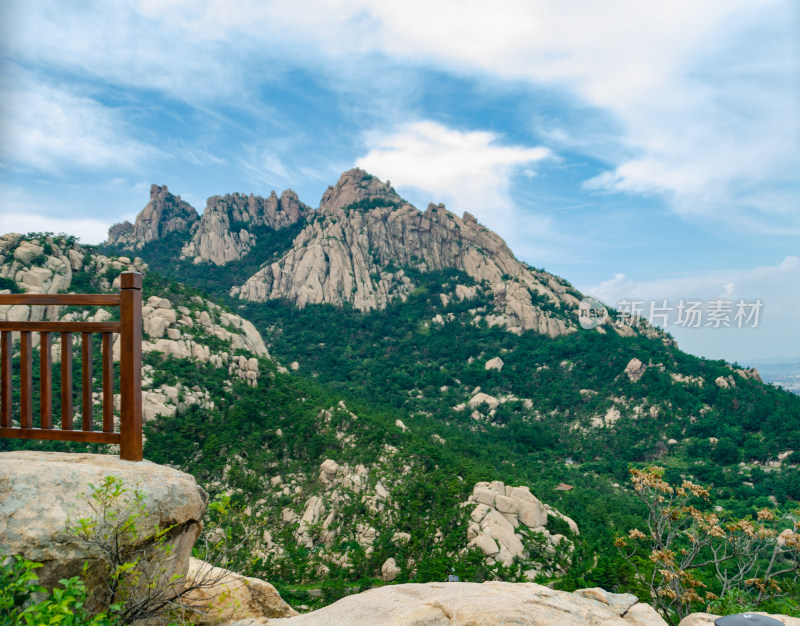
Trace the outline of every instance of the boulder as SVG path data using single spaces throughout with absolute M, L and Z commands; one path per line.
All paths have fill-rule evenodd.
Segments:
M 331 459 L 327 459 L 320 465 L 320 471 L 330 476 L 333 476 L 337 473 L 339 466 L 337 462 Z
M 325 512 L 325 506 L 322 499 L 318 496 L 311 496 L 307 501 L 305 510 L 301 521 L 308 525 L 312 525 L 318 523 L 320 519 Z
M 483 519 L 489 511 L 490 507 L 485 504 L 479 504 L 473 511 L 471 514 L 471 521 L 478 523 L 483 520 Z
M 474 409 L 483 404 L 486 404 L 490 410 L 496 409 L 499 405 L 499 399 L 482 392 L 479 392 L 470 399 L 468 403 L 469 407 Z
M 536 502 L 521 501 L 517 500 L 517 514 L 520 521 L 530 528 L 535 528 L 546 525 L 547 521 L 547 512 L 544 506 L 541 502 L 534 498 Z
M 387 489 L 383 486 L 381 482 L 377 482 L 375 486 L 375 491 L 378 498 L 382 500 L 385 500 L 389 498 L 389 493 Z
M 499 356 L 493 358 L 489 360 L 485 363 L 485 370 L 492 370 L 501 371 L 504 365 L 503 361 Z
M 32 242 L 22 241 L 14 251 L 13 256 L 18 260 L 26 264 L 29 264 L 37 257 L 44 254 L 44 248 Z
M 237 620 L 248 618 L 280 618 L 298 615 L 280 596 L 273 585 L 259 579 L 247 577 L 225 569 L 215 567 L 201 560 L 191 558 L 186 578 L 187 584 L 197 587 L 184 596 L 184 604 L 187 610 L 187 619 L 199 626 L 208 626 L 218 624 L 222 621 Z
M 495 507 L 499 512 L 504 513 L 517 513 L 518 508 L 518 504 L 513 498 L 502 495 L 497 495 L 495 499 Z
M 632 606 L 638 603 L 638 599 L 635 595 L 629 594 L 618 594 L 610 593 L 600 587 L 577 590 L 574 593 L 579 596 L 595 600 L 612 608 L 617 614 L 622 615 L 626 613 Z
M 327 626 L 333 624 L 346 624 L 350 626 L 435 626 L 479 624 L 483 626 L 494 626 L 514 624 L 537 626 L 583 626 L 590 624 L 597 626 L 667 626 L 665 621 L 649 612 L 650 621 L 642 621 L 638 617 L 647 613 L 639 610 L 640 604 L 635 604 L 622 616 L 616 607 L 598 600 L 548 588 L 534 583 L 513 583 L 492 581 L 483 583 L 446 583 L 408 584 L 384 586 L 346 597 L 320 610 L 282 620 L 280 625 L 295 626 Z M 228 626 L 252 626 L 269 623 L 264 620 L 234 622 Z
M 411 534 L 404 532 L 398 532 L 400 531 L 394 533 L 391 539 L 392 543 L 399 544 L 407 544 L 411 539 Z
M 498 494 L 491 490 L 487 488 L 475 487 L 473 491 L 473 498 L 478 502 L 490 506 L 494 506 L 495 500 Z
M 523 556 L 524 548 L 520 540 L 515 534 L 513 525 L 497 511 L 493 510 L 489 512 L 481 523 L 481 528 L 493 538 L 501 547 L 505 547 L 512 558 Z
M 168 534 L 167 543 L 175 546 L 164 565 L 168 577 L 175 575 L 182 577 L 188 569 L 191 549 L 202 527 L 202 520 L 208 497 L 191 475 L 147 461 L 137 462 L 124 461 L 113 455 L 22 451 L 0 453 L 0 554 L 19 555 L 44 565 L 36 571 L 42 584 L 51 588 L 60 579 L 80 575 L 85 560 L 99 557 L 98 549 L 65 532 L 67 522 L 92 517 L 92 512 L 84 497 L 91 493 L 90 485 L 99 486 L 107 476 L 117 476 L 131 493 L 137 489 L 144 494 L 144 513 L 138 520 L 141 540 L 154 533 L 156 528 L 173 527 Z
M 401 570 L 398 566 L 394 558 L 388 558 L 383 564 L 381 568 L 381 572 L 382 578 L 385 582 L 390 582 L 394 580 L 400 574 Z
M 471 543 L 477 547 L 487 556 L 494 556 L 499 552 L 499 548 L 493 538 L 488 533 L 479 533 Z
M 637 358 L 632 358 L 627 365 L 625 369 L 625 373 L 632 382 L 636 382 L 642 377 L 647 367 Z

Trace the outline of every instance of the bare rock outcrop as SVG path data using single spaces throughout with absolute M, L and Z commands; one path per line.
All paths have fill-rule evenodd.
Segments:
M 558 518 L 567 523 L 572 533 L 579 534 L 577 525 L 568 517 L 544 504 L 532 494 L 527 486 L 511 487 L 500 481 L 476 483 L 466 505 L 473 505 L 467 535 L 469 546 L 480 549 L 488 562 L 508 566 L 515 562 L 527 567 L 526 574 L 531 581 L 541 573 L 563 572 L 571 560 L 571 553 L 574 549 L 572 542 L 563 535 L 547 530 L 548 517 Z M 532 554 L 533 549 L 537 551 L 537 555 Z
M 171 194 L 166 185 L 160 186 L 155 184 L 151 186 L 149 202 L 136 217 L 134 224 L 127 222 L 115 225 L 110 228 L 107 242 L 111 245 L 130 250 L 138 250 L 148 243 L 158 240 L 173 232 L 190 233 L 198 221 L 198 215 L 196 210 L 178 196 Z
M 97 277 L 98 286 L 104 290 L 119 289 L 119 273 L 126 271 L 144 271 L 146 266 L 139 257 L 132 260 L 127 257 L 111 258 L 102 254 L 92 253 L 69 237 L 45 235 L 38 238 L 31 239 L 19 234 L 11 233 L 0 236 L 0 277 L 14 280 L 21 292 L 36 294 L 56 294 L 70 290 L 75 272 L 89 272 Z M 63 307 L 54 305 L 42 306 L 12 305 L 0 305 L 0 321 L 33 321 L 58 320 Z M 34 345 L 38 345 L 38 333 L 34 338 Z M 110 273 L 114 279 L 106 278 Z
M 0 452 L 0 555 L 19 555 L 44 565 L 37 571 L 41 585 L 52 586 L 60 579 L 80 575 L 84 561 L 98 557 L 97 546 L 89 545 L 65 532 L 66 521 L 92 517 L 92 511 L 80 494 L 90 492 L 90 485 L 99 485 L 106 476 L 117 476 L 128 490 L 140 490 L 144 495 L 144 515 L 138 519 L 141 541 L 160 528 L 172 527 L 168 534 L 168 543 L 175 546 L 165 564 L 167 578 L 176 575 L 181 578 L 187 570 L 192 547 L 201 529 L 208 496 L 197 484 L 194 477 L 177 470 L 145 461 L 131 462 L 109 455 L 23 451 Z
M 296 626 L 326 626 L 337 624 L 352 626 L 464 626 L 476 624 L 491 626 L 514 624 L 534 626 L 586 626 L 666 626 L 666 622 L 648 605 L 639 603 L 635 596 L 627 594 L 612 594 L 599 589 L 590 594 L 571 593 L 554 590 L 532 583 L 512 583 L 491 581 L 483 583 L 437 583 L 390 585 L 349 596 L 317 611 L 282 620 L 246 620 L 232 623 L 227 626 L 254 626 L 261 624 Z
M 631 382 L 636 382 L 643 376 L 647 366 L 640 360 L 634 357 L 630 360 L 625 369 L 624 372 Z
M 207 205 L 191 240 L 182 248 L 181 258 L 192 258 L 195 263 L 208 262 L 220 265 L 240 259 L 249 252 L 255 243 L 254 227 L 267 227 L 278 230 L 305 219 L 312 209 L 301 202 L 293 190 L 285 190 L 278 199 L 274 190 L 268 198 L 253 195 L 233 194 L 212 197 L 207 200 Z
M 549 315 L 533 301 L 543 300 L 556 307 L 577 307 L 579 301 L 569 288 L 550 275 L 532 269 L 517 260 L 499 236 L 481 225 L 468 213 L 461 219 L 441 206 L 432 204 L 423 212 L 407 203 L 386 184 L 358 168 L 344 173 L 337 184 L 325 191 L 318 212 L 294 241 L 291 248 L 278 259 L 260 270 L 242 285 L 232 289 L 230 294 L 253 302 L 285 297 L 301 307 L 314 303 L 349 304 L 363 312 L 384 308 L 395 299 L 404 300 L 416 286 L 401 267 L 412 266 L 427 271 L 455 268 L 463 271 L 476 281 L 488 285 L 494 300 L 494 314 L 487 317 L 487 323 L 504 325 L 513 330 L 533 329 L 553 337 L 575 331 L 575 324 L 568 318 Z
M 240 620 L 250 618 L 279 618 L 295 616 L 299 614 L 283 600 L 273 585 L 260 579 L 243 576 L 234 572 L 213 566 L 199 559 L 191 558 L 186 578 L 187 582 L 197 588 L 189 592 L 182 600 L 187 609 L 187 619 L 198 626 L 212 626 L 224 621 Z

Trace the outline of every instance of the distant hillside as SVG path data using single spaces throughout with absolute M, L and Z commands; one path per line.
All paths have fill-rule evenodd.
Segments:
M 757 368 L 765 382 L 778 385 L 796 394 L 800 395 L 800 359 L 796 360 L 781 360 L 777 361 L 753 362 L 753 366 Z

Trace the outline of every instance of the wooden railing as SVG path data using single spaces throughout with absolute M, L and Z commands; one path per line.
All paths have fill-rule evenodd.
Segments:
M 48 305 L 111 306 L 120 308 L 120 321 L 100 322 L 0 322 L 0 437 L 24 439 L 57 440 L 120 444 L 120 458 L 132 461 L 142 461 L 142 398 L 141 394 L 142 294 L 142 275 L 137 272 L 122 272 L 119 294 L 20 294 L 0 295 L 0 305 Z M 102 432 L 94 429 L 93 373 L 93 333 L 102 334 Z M 60 334 L 61 414 L 61 428 L 53 428 L 51 332 Z M 73 429 L 73 334 L 81 334 L 82 392 L 81 428 Z M 33 424 L 33 367 L 32 335 L 35 331 L 40 334 L 40 421 L 38 429 Z M 12 377 L 13 332 L 19 332 L 20 359 L 19 426 L 14 425 Z M 120 431 L 114 433 L 114 384 L 113 333 L 120 333 Z

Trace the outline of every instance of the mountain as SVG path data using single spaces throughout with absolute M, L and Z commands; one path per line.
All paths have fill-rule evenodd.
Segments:
M 150 201 L 133 224 L 112 227 L 104 247 L 81 246 L 71 237 L 42 234 L 7 235 L 0 240 L 0 290 L 108 291 L 120 269 L 134 267 L 145 273 L 146 458 L 192 472 L 216 500 L 211 512 L 231 530 L 226 539 L 243 546 L 231 568 L 273 581 L 287 600 L 311 605 L 330 602 L 356 586 L 370 586 L 382 578 L 418 582 L 443 579 L 453 569 L 470 580 L 535 578 L 568 589 L 598 585 L 610 590 L 641 592 L 637 579 L 612 546 L 615 535 L 642 524 L 645 511 L 626 486 L 629 468 L 658 462 L 672 483 L 691 480 L 713 487 L 717 505 L 742 517 L 766 506 L 786 514 L 800 497 L 800 397 L 761 382 L 755 370 L 687 355 L 661 330 L 617 324 L 613 315 L 586 329 L 578 322 L 583 296 L 564 279 L 518 261 L 503 241 L 468 214 L 459 217 L 437 204 L 421 212 L 399 197 L 391 186 L 360 170 L 351 170 L 324 193 L 317 209 L 304 205 L 291 190 L 266 197 L 238 194 L 211 197 L 202 216 L 164 187 L 153 186 Z M 84 312 L 0 306 L 0 319 L 62 318 Z M 79 450 L 80 444 L 0 442 L 0 449 L 24 446 Z M 506 500 L 527 491 L 539 503 Z
M 220 265 L 240 259 L 250 251 L 260 229 L 278 230 L 304 220 L 310 212 L 310 208 L 299 201 L 296 193 L 291 190 L 285 190 L 279 199 L 274 191 L 267 199 L 255 195 L 231 194 L 220 197 L 216 196 L 209 198 L 196 230 L 191 238 L 181 250 L 181 257 L 190 258 L 196 263 L 209 262 Z
M 437 204 L 420 211 L 402 199 L 390 185 L 359 169 L 352 169 L 325 191 L 317 209 L 310 209 L 288 191 L 269 203 L 238 195 L 211 198 L 201 220 L 217 225 L 204 230 L 230 242 L 239 260 L 220 264 L 203 256 L 186 257 L 188 246 L 200 240 L 196 224 L 182 233 L 161 228 L 166 234 L 137 248 L 152 269 L 208 292 L 257 325 L 275 357 L 294 366 L 299 376 L 316 380 L 336 390 L 435 426 L 437 435 L 465 446 L 472 434 L 497 446 L 495 463 L 520 463 L 514 456 L 523 453 L 526 465 L 570 462 L 624 478 L 628 463 L 657 460 L 692 470 L 698 479 L 732 486 L 740 500 L 800 498 L 800 475 L 792 462 L 800 452 L 800 407 L 797 398 L 762 384 L 757 372 L 684 354 L 667 334 L 644 323 L 634 326 L 617 322 L 612 314 L 585 329 L 578 323 L 583 296 L 565 280 L 517 260 L 502 239 L 467 214 L 459 217 Z M 781 480 L 761 479 L 761 466 L 782 462 Z M 142 232 L 151 212 L 152 198 L 133 227 Z M 244 229 L 244 206 L 255 207 L 247 212 L 262 230 Z M 713 463 L 695 467 L 696 460 L 710 458 Z

